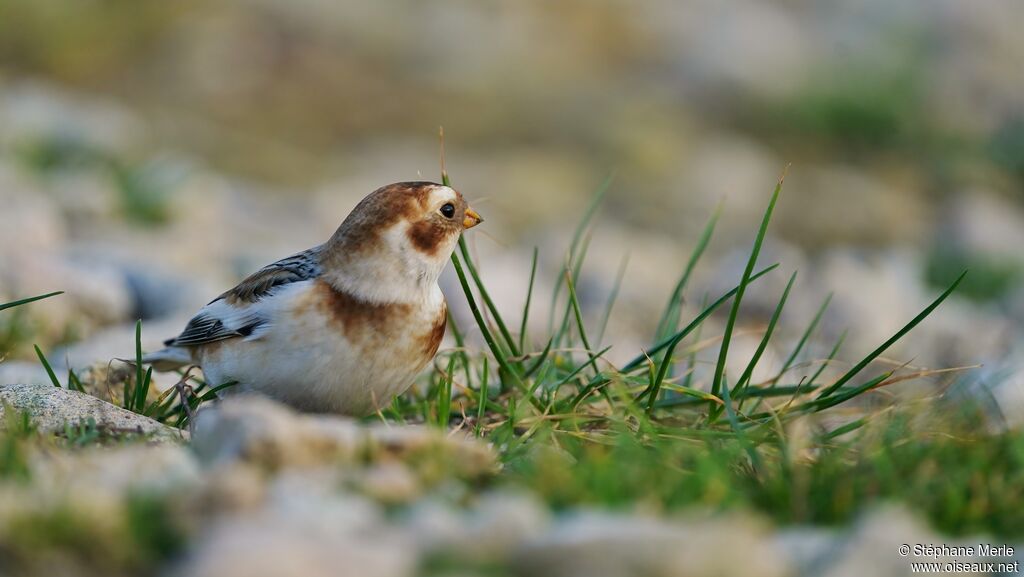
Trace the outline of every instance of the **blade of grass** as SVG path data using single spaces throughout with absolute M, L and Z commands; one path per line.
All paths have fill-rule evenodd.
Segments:
M 864 358 L 834 383 L 820 393 L 818 399 L 826 398 L 839 389 L 857 375 L 857 374 L 931 314 L 935 309 L 953 293 L 967 275 L 967 271 L 964 271 L 945 292 L 944 292 L 919 314 L 888 340 Z
M 488 381 L 488 358 L 485 356 L 482 361 L 482 370 L 480 383 L 479 400 L 477 414 L 477 418 L 475 426 L 475 436 L 480 438 L 482 431 L 482 425 L 486 412 L 489 394 Z
M 68 388 L 80 392 L 86 392 L 83 384 L 75 372 L 69 366 L 68 373 Z
M 0 311 L 34 302 L 64 294 L 63 290 L 42 295 L 0 304 Z
M 629 373 L 646 365 L 651 355 L 655 355 L 668 348 L 675 348 L 682 340 L 704 322 L 704 320 L 736 293 L 739 287 L 738 286 L 721 297 L 709 306 L 701 313 L 686 327 L 668 339 L 660 343 L 647 352 L 638 356 L 619 371 L 623 373 Z M 569 410 L 575 411 L 579 404 L 593 391 L 609 383 L 610 379 L 600 375 L 594 379 L 575 397 L 569 402 Z M 778 265 L 773 265 L 750 277 L 749 281 L 751 282 L 775 269 Z
M 689 354 L 688 363 L 688 369 L 682 385 L 687 388 L 691 388 L 696 370 L 696 365 L 697 349 L 693 348 Z M 694 333 L 694 341 L 700 342 L 703 324 L 697 326 Z M 702 311 L 707 305 L 708 295 L 705 293 L 702 298 L 701 305 Z M 670 367 L 670 375 L 673 374 Z
M 469 253 L 467 245 L 464 236 L 459 239 L 458 246 L 466 267 L 486 307 L 493 317 L 496 324 L 512 356 L 518 356 L 521 354 L 516 342 L 512 336 L 503 319 L 479 275 L 474 262 Z
M 675 287 L 660 321 L 655 336 L 656 340 L 662 339 L 678 330 L 679 318 L 681 313 L 684 291 L 696 266 L 700 260 L 711 239 L 722 209 L 722 204 L 720 203 L 706 225 L 697 244 L 692 251 L 686 267 Z
M 835 358 L 842 346 L 848 333 L 845 330 L 841 335 L 825 360 L 807 382 L 808 386 L 812 388 L 816 381 L 827 367 Z
M 145 374 L 142 361 L 143 357 L 141 337 L 142 325 L 142 321 L 138 320 L 136 324 L 135 339 L 135 344 L 136 358 L 135 362 L 136 374 L 135 386 L 131 395 L 125 401 L 125 409 L 133 410 L 137 398 L 144 384 L 143 382 Z
M 792 352 L 784 363 L 782 368 L 773 381 L 778 381 L 794 364 L 799 355 L 808 342 L 810 336 L 817 327 L 833 297 L 833 293 L 830 293 L 819 308 L 812 321 L 803 333 L 796 346 Z
M 533 251 L 529 284 L 521 322 L 519 341 L 519 351 L 526 351 L 525 343 L 527 336 L 528 322 L 535 284 L 539 253 L 539 249 L 535 246 Z
M 780 194 L 785 176 L 785 171 L 777 183 L 765 212 L 750 255 L 735 296 L 726 325 L 711 388 L 711 395 L 720 395 L 723 376 L 734 329 L 744 294 L 757 261 L 775 207 Z M 714 421 L 719 414 L 717 407 L 711 406 L 709 414 L 710 420 Z
M 584 235 L 609 189 L 614 179 L 614 173 L 610 173 L 595 192 L 581 220 L 574 231 L 568 254 L 568 262 L 572 263 L 578 260 L 577 254 L 583 240 Z M 561 284 L 557 283 L 554 288 L 551 304 L 552 316 L 549 320 L 549 333 L 554 332 L 554 316 L 561 290 Z
M 567 269 L 565 275 L 566 282 L 569 293 L 569 300 L 576 320 L 580 338 L 590 359 L 587 364 L 592 365 L 594 370 L 595 376 L 600 373 L 595 361 L 595 357 L 586 331 L 579 302 L 571 276 Z
M 453 355 L 449 357 L 446 375 L 442 378 L 440 386 L 438 404 L 438 420 L 437 424 L 439 428 L 447 429 L 450 421 L 451 413 L 451 407 L 452 385 L 454 378 L 454 370 L 456 357 Z
M 622 368 L 622 372 L 631 372 L 644 365 L 648 355 L 656 355 L 669 346 L 678 337 L 687 335 L 700 324 L 698 321 L 703 321 L 722 305 L 735 295 L 737 294 L 739 287 L 737 286 L 722 296 L 710 305 L 685 328 L 673 335 L 664 339 L 648 350 L 647 354 L 642 354 L 634 358 L 626 365 Z M 777 268 L 779 264 L 774 264 L 749 277 L 749 282 L 753 282 Z
M 62 388 L 60 383 L 51 365 L 40 348 L 36 345 L 33 345 L 38 358 L 46 371 L 51 382 L 56 388 Z
M 795 271 L 791 276 L 775 309 L 764 334 L 755 352 L 740 379 L 738 380 L 732 393 L 735 394 L 748 386 L 757 364 L 763 355 L 773 334 L 775 328 L 787 301 L 791 290 L 797 276 Z
M 629 261 L 629 254 L 627 253 L 623 258 L 620 264 L 613 287 L 605 306 L 598 334 L 597 342 L 599 345 L 603 342 L 607 327 L 609 321 L 616 301 L 620 293 Z
M 547 345 L 533 365 L 527 369 L 524 374 L 524 378 L 530 378 L 543 364 L 549 358 L 553 343 L 553 339 L 549 339 Z
M 514 386 L 525 394 L 530 390 L 508 363 L 489 328 L 484 320 L 473 295 L 461 263 L 457 255 L 453 254 L 452 261 L 470 309 L 487 345 L 502 371 L 512 380 Z M 531 395 L 527 399 L 536 409 L 542 412 L 543 408 L 537 399 Z
M 512 379 L 514 385 L 524 393 L 529 393 L 529 388 L 507 362 L 505 357 L 498 347 L 496 342 L 483 317 L 473 295 L 461 263 L 457 255 L 453 253 L 452 261 L 464 293 L 475 320 L 482 333 L 487 344 L 499 365 L 500 369 Z M 440 135 L 441 139 L 442 183 L 447 186 L 451 186 L 451 182 L 445 166 L 444 155 L 444 136 L 442 128 Z M 528 399 L 535 409 L 542 411 L 542 407 L 537 399 L 531 395 Z M 460 237 L 460 245 L 464 241 Z
M 730 387 L 723 380 L 722 395 L 722 399 L 727 418 L 738 441 L 750 458 L 752 467 L 757 474 L 763 473 L 764 469 L 763 462 L 759 454 L 747 436 L 745 431 L 740 425 L 730 397 Z
M 583 264 L 586 258 L 592 238 L 588 233 L 583 243 L 579 253 L 574 262 L 571 258 L 567 266 L 573 270 L 571 276 L 573 283 L 578 283 Z M 556 346 L 561 347 L 569 329 L 572 312 L 572 306 L 571 302 L 567 302 L 561 323 L 557 332 L 554 337 Z

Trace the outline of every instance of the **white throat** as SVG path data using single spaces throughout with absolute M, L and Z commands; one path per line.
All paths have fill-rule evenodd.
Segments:
M 437 282 L 449 260 L 454 246 L 454 241 L 432 256 L 424 254 L 413 247 L 407 237 L 408 223 L 398 223 L 384 232 L 380 238 L 388 248 L 372 256 L 364 254 L 352 259 L 347 259 L 344 265 L 324 272 L 323 278 L 339 289 L 367 302 L 383 304 L 394 303 L 416 304 L 429 303 L 444 299 Z

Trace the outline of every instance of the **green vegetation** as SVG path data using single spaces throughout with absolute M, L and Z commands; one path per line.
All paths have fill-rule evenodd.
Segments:
M 70 137 L 49 137 L 22 144 L 18 152 L 22 163 L 34 173 L 44 178 L 55 172 L 72 169 L 90 169 L 98 171 L 106 176 L 117 193 L 122 215 L 129 221 L 142 225 L 164 224 L 170 219 L 170 194 L 180 175 L 164 163 L 156 161 L 144 163 L 129 161 Z
M 1004 536 L 1024 536 L 1024 526 L 1008 504 L 1024 503 L 1024 436 L 1015 433 L 989 434 L 976 425 L 983 416 L 972 407 L 951 408 L 938 397 L 903 407 L 870 392 L 890 385 L 943 372 L 889 367 L 873 370 L 883 353 L 926 319 L 966 278 L 962 271 L 945 286 L 944 292 L 899 331 L 836 378 L 822 378 L 824 369 L 840 353 L 841 338 L 825 361 L 807 356 L 828 299 L 788 354 L 782 370 L 766 383 L 752 380 L 762 352 L 777 334 L 777 323 L 791 295 L 794 273 L 777 303 L 756 353 L 741 374 L 728 374 L 725 362 L 747 289 L 777 266 L 759 267 L 758 256 L 782 182 L 771 196 L 742 278 L 733 290 L 705 302 L 698 317 L 680 323 L 680 304 L 687 283 L 713 233 L 716 214 L 700 238 L 659 323 L 654 343 L 631 362 L 619 367 L 604 360 L 600 342 L 592 340 L 574 288 L 585 256 L 593 209 L 586 214 L 570 250 L 563 282 L 554 297 L 560 305 L 550 322 L 552 333 L 534 350 L 524 336 L 511 333 L 505 318 L 493 303 L 463 242 L 452 259 L 489 354 L 471 355 L 464 346 L 464 331 L 451 322 L 458 348 L 441 354 L 426 387 L 397 399 L 381 418 L 455 426 L 487 437 L 502 453 L 505 470 L 495 482 L 534 490 L 556 508 L 588 504 L 650 510 L 672 510 L 695 506 L 717 510 L 743 508 L 759 510 L 782 523 L 844 523 L 879 501 L 904 501 L 949 534 L 988 532 Z M 692 370 L 705 320 L 728 305 L 725 336 L 720 340 L 714 379 L 702 384 Z M 532 273 L 523 318 L 535 295 Z
M 977 302 L 997 302 L 1008 295 L 1018 283 L 1024 271 L 1012 261 L 988 257 L 971 256 L 958 251 L 941 249 L 932 252 L 928 257 L 925 273 L 925 279 L 931 285 L 936 287 L 946 285 L 962 270 L 969 267 L 972 273 L 963 283 L 958 293 Z
M 143 362 L 142 337 L 142 320 L 136 322 L 135 347 L 136 357 L 131 364 L 133 371 L 126 374 L 120 383 L 123 396 L 119 398 L 115 396 L 105 399 L 113 404 L 153 419 L 159 422 L 181 428 L 188 427 L 191 416 L 201 404 L 216 399 L 219 392 L 229 387 L 234 386 L 234 382 L 211 387 L 202 379 L 193 376 L 187 372 L 180 373 L 181 379 L 176 386 L 158 394 L 152 388 L 153 368 L 144 368 Z M 36 353 L 54 386 L 96 395 L 97 391 L 91 391 L 74 370 L 69 369 L 66 382 L 62 384 L 50 363 L 40 348 L 35 346 Z M 114 385 L 112 381 L 106 385 Z

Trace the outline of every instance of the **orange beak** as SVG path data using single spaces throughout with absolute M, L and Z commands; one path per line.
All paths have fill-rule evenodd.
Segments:
M 470 229 L 484 222 L 484 220 L 476 211 L 471 208 L 467 208 L 465 212 L 464 223 L 464 229 Z

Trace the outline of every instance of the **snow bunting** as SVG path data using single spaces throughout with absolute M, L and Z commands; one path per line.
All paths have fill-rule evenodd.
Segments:
M 209 383 L 237 382 L 229 391 L 262 393 L 302 410 L 360 415 L 375 411 L 406 390 L 436 354 L 446 329 L 447 304 L 437 282 L 463 231 L 483 221 L 455 189 L 430 182 L 404 182 L 382 187 L 361 201 L 326 243 L 266 266 L 201 309 L 179 336 L 166 342 L 166 349 L 147 355 L 143 361 L 160 371 L 199 365 Z

